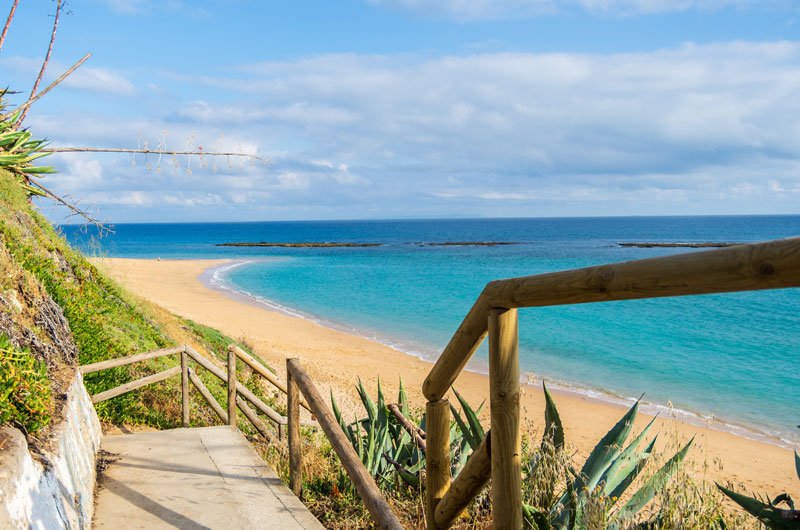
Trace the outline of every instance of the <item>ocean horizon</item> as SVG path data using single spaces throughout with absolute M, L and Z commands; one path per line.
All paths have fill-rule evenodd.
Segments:
M 206 273 L 207 284 L 266 306 L 387 344 L 401 351 L 434 361 L 488 281 L 691 251 L 699 249 L 624 247 L 625 242 L 752 242 L 800 235 L 800 215 L 766 216 L 599 217 L 579 218 L 370 220 L 358 221 L 295 221 L 228 223 L 119 224 L 113 234 L 101 237 L 93 230 L 67 225 L 61 227 L 68 240 L 90 256 L 177 259 L 227 258 L 234 262 Z M 642 395 L 651 412 L 667 409 L 691 421 L 788 446 L 800 442 L 795 394 L 800 378 L 789 369 L 800 347 L 800 297 L 794 289 L 526 309 L 520 310 L 520 362 L 526 378 L 622 404 Z M 217 244 L 264 241 L 279 243 L 327 242 L 377 245 L 366 247 L 301 248 L 275 247 L 222 247 Z M 475 354 L 471 369 L 485 371 L 487 354 L 485 345 Z M 501 242 L 510 244 L 490 246 L 440 245 L 447 242 Z

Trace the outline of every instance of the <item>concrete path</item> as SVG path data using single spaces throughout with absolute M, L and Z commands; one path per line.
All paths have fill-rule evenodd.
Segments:
M 104 437 L 102 448 L 111 453 L 111 462 L 101 476 L 93 527 L 100 529 L 144 529 L 177 528 L 194 530 L 207 529 L 323 529 L 322 525 L 263 462 L 243 436 L 237 430 L 224 426 L 174 430 Z

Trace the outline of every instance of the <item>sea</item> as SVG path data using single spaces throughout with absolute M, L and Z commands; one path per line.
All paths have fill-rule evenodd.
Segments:
M 414 356 L 435 361 L 487 281 L 693 251 L 687 248 L 644 248 L 620 246 L 624 242 L 749 242 L 800 236 L 800 216 L 715 216 L 711 217 L 656 217 L 392 220 L 168 224 L 120 224 L 102 238 L 94 229 L 69 225 L 60 228 L 72 244 L 91 256 L 175 259 L 224 258 L 234 261 L 205 274 L 207 284 L 258 304 L 378 341 Z M 520 310 L 520 360 L 525 382 L 540 382 L 612 402 L 629 403 L 644 393 L 645 409 L 788 447 L 800 447 L 800 289 L 779 290 L 524 309 Z M 380 246 L 328 248 L 225 247 L 220 242 L 294 242 L 374 243 Z M 514 244 L 493 246 L 441 246 L 434 243 L 479 241 L 509 242 Z M 477 351 L 469 369 L 487 372 L 486 346 Z

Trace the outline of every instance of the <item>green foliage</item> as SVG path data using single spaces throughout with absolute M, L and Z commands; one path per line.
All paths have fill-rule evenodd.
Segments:
M 47 143 L 43 140 L 34 140 L 31 133 L 27 129 L 17 130 L 17 121 L 20 115 L 19 111 L 9 115 L 4 119 L 0 119 L 0 167 L 12 172 L 17 175 L 25 177 L 25 181 L 21 185 L 29 194 L 42 195 L 41 190 L 27 183 L 27 177 L 36 177 L 55 172 L 55 168 L 44 166 L 33 166 L 32 162 L 48 154 L 39 151 Z M 0 114 L 5 108 L 3 97 L 8 90 L 0 90 Z
M 640 486 L 619 509 L 616 505 L 642 471 L 653 451 L 655 436 L 643 449 L 639 449 L 653 425 L 653 420 L 626 446 L 638 411 L 638 400 L 631 408 L 598 443 L 590 454 L 579 472 L 575 473 L 564 457 L 564 430 L 554 401 L 545 385 L 545 433 L 539 450 L 533 454 L 527 468 L 527 480 L 545 482 L 544 488 L 537 488 L 538 495 L 531 499 L 535 505 L 524 503 L 523 512 L 528 528 L 540 530 L 581 530 L 598 527 L 619 528 L 631 520 L 665 487 L 684 459 L 691 445 L 691 440 Z M 547 479 L 542 480 L 540 471 L 560 459 L 572 477 L 567 483 L 564 493 L 557 497 L 552 494 L 558 479 L 550 467 Z
M 411 437 L 396 420 L 387 407 L 384 394 L 379 381 L 377 392 L 377 404 L 371 397 L 359 379 L 357 389 L 367 416 L 349 423 L 345 421 L 335 399 L 331 393 L 331 399 L 335 417 L 367 469 L 381 487 L 392 490 L 404 485 L 418 486 L 420 482 L 419 473 L 424 467 L 424 456 Z M 406 393 L 401 381 L 398 397 L 398 405 L 403 413 L 408 415 L 408 403 Z M 345 476 L 340 475 L 340 487 L 346 483 Z
M 7 336 L 0 334 L 0 425 L 13 424 L 21 425 L 27 432 L 34 434 L 50 422 L 53 405 L 50 385 L 46 365 L 36 360 L 28 349 L 19 350 L 13 346 Z
M 172 345 L 171 341 L 151 315 L 138 304 L 130 301 L 129 295 L 101 273 L 78 252 L 72 248 L 30 204 L 16 177 L 0 168 L 0 239 L 16 263 L 39 280 L 56 303 L 63 309 L 78 348 L 80 365 L 129 355 Z M 144 403 L 140 394 L 144 390 L 127 394 L 99 404 L 97 409 L 102 419 L 115 423 L 145 423 L 160 427 L 174 426 L 176 421 L 167 417 L 159 408 Z M 157 359 L 145 365 L 133 365 L 87 375 L 85 380 L 90 393 L 96 393 L 130 381 L 144 370 L 157 371 L 176 363 L 175 359 Z
M 768 528 L 775 530 L 800 530 L 800 510 L 796 510 L 792 497 L 786 493 L 779 495 L 772 500 L 765 498 L 749 497 L 717 484 L 718 489 L 751 515 L 756 518 Z M 795 451 L 794 455 L 795 471 L 800 479 L 800 455 Z
M 389 410 L 380 383 L 377 390 L 377 403 L 370 397 L 360 380 L 357 389 L 367 416 L 347 424 L 332 393 L 331 398 L 334 414 L 365 466 L 381 487 L 388 490 L 395 490 L 401 487 L 419 487 L 421 483 L 421 473 L 425 466 L 425 456 L 409 434 Z M 473 409 L 460 394 L 454 392 L 461 406 L 461 412 L 451 405 L 454 422 L 451 427 L 450 438 L 450 456 L 452 473 L 456 475 L 463 467 L 471 453 L 478 447 L 486 436 L 478 418 L 481 408 Z M 398 398 L 398 407 L 405 418 L 411 420 L 406 391 L 401 380 Z M 425 417 L 418 423 L 418 429 L 425 431 Z

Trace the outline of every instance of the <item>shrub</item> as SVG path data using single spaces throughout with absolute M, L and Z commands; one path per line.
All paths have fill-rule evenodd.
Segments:
M 0 424 L 14 424 L 22 426 L 28 433 L 35 433 L 48 424 L 51 418 L 53 403 L 46 365 L 33 357 L 29 350 L 15 348 L 6 335 L 0 335 Z

